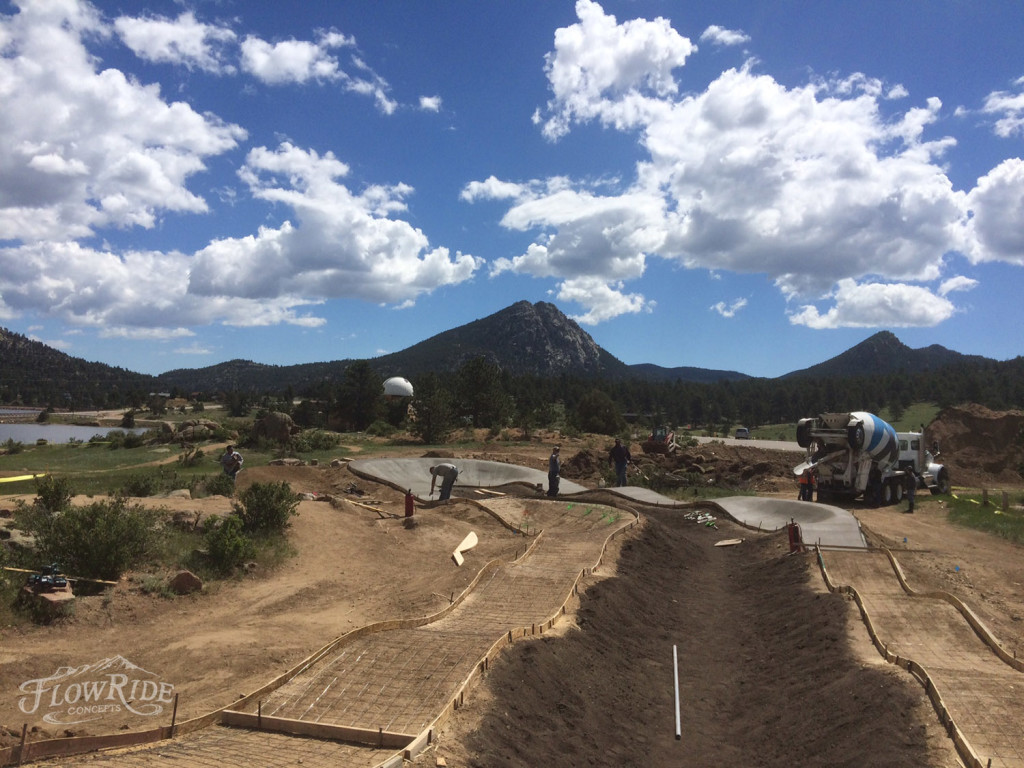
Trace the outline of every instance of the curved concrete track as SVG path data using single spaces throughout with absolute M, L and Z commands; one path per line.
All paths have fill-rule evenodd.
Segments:
M 520 483 L 547 488 L 548 479 L 546 473 L 539 470 L 501 462 L 467 459 L 418 458 L 393 459 L 379 458 L 350 461 L 348 467 L 354 474 L 404 490 L 409 490 L 419 499 L 428 500 L 431 483 L 430 467 L 444 462 L 451 463 L 459 468 L 460 473 L 453 489 L 453 496 L 462 495 L 477 488 L 495 488 L 512 483 Z M 560 482 L 561 495 L 577 494 L 589 490 L 563 478 Z M 438 483 L 434 493 L 440 488 Z
M 529 517 L 541 534 L 525 539 L 533 544 L 519 560 L 484 571 L 474 590 L 436 621 L 347 637 L 309 667 L 263 699 L 258 708 L 262 725 L 274 718 L 308 727 L 418 737 L 421 748 L 436 722 L 457 706 L 465 686 L 511 638 L 544 631 L 568 601 L 582 572 L 598 564 L 608 538 L 632 523 L 634 516 L 591 501 L 594 491 L 562 480 L 563 501 Z M 939 598 L 912 597 L 903 589 L 886 556 L 867 551 L 858 521 L 849 512 L 822 504 L 734 496 L 714 502 L 721 511 L 755 530 L 779 530 L 792 520 L 800 524 L 805 542 L 842 550 L 821 552 L 823 570 L 832 582 L 854 591 L 883 654 L 915 672 L 940 710 L 968 766 L 1024 768 L 1024 675 L 999 659 L 953 606 Z M 308 768 L 398 766 L 404 751 L 354 746 L 327 739 L 303 738 L 244 728 L 218 726 L 149 747 L 60 760 L 60 765 L 120 766 L 181 765 L 215 768 L 238 765 L 302 764 Z M 349 464 L 355 474 L 428 497 L 432 459 L 370 459 Z M 478 486 L 494 488 L 514 483 L 547 486 L 545 472 L 496 462 L 454 460 L 462 470 L 456 492 L 468 495 Z M 474 498 L 515 530 L 523 522 L 524 506 L 514 498 Z M 641 488 L 627 487 L 602 490 L 643 505 L 693 507 Z M 253 718 L 257 708 L 249 706 L 241 717 Z

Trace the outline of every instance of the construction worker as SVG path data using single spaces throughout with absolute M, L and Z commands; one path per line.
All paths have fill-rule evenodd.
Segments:
M 225 451 L 222 455 L 219 460 L 225 473 L 234 481 L 243 464 L 243 458 L 240 453 L 235 450 L 233 445 L 226 445 Z
M 459 474 L 459 469 L 454 465 L 450 463 L 442 463 L 442 464 L 431 466 L 429 470 L 432 476 L 430 494 L 432 497 L 438 476 L 442 477 L 439 496 L 439 500 L 445 500 L 450 499 L 452 488 Z
M 548 478 L 549 482 L 547 495 L 553 497 L 558 495 L 560 474 L 560 447 L 555 445 L 549 458 L 549 465 Z
M 626 472 L 628 463 L 631 459 L 631 455 L 627 447 L 622 444 L 621 439 L 616 438 L 615 443 L 609 454 L 609 463 L 614 463 L 618 487 L 623 487 L 627 485 L 627 481 Z
M 908 508 L 906 512 L 911 514 L 914 513 L 915 499 L 917 479 L 913 472 L 908 469 L 905 474 L 905 489 L 908 502 Z

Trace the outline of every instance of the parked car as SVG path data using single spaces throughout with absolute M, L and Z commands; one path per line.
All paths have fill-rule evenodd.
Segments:
M 734 436 L 735 439 L 750 439 L 750 433 L 748 428 L 744 427 L 740 427 L 736 429 Z

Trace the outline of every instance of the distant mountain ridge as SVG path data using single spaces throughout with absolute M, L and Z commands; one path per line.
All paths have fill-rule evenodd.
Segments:
M 848 377 L 884 375 L 901 371 L 934 371 L 957 364 L 991 362 L 989 358 L 955 352 L 937 344 L 919 349 L 913 349 L 905 345 L 890 331 L 881 331 L 837 356 L 816 365 L 786 374 L 779 378 L 813 377 L 824 378 L 844 378 Z
M 550 303 L 520 301 L 489 316 L 443 332 L 403 350 L 367 361 L 383 377 L 398 375 L 413 378 L 427 372 L 450 372 L 481 356 L 512 375 L 557 376 L 616 380 L 637 379 L 655 382 L 677 381 L 703 383 L 752 379 L 744 373 L 685 366 L 668 368 L 651 363 L 627 365 L 597 344 L 580 326 Z M 198 369 L 175 369 L 153 377 L 98 363 L 89 363 L 0 328 L 0 402 L 10 402 L 27 392 L 59 406 L 69 393 L 78 402 L 102 403 L 111 391 L 155 391 L 208 392 L 231 391 L 280 392 L 290 388 L 297 393 L 314 390 L 317 385 L 341 381 L 352 359 L 284 366 L 270 365 L 237 359 Z M 906 346 L 890 331 L 881 331 L 836 357 L 810 367 L 783 375 L 780 379 L 801 377 L 834 378 L 886 375 L 899 372 L 936 370 L 953 365 L 990 363 L 988 358 L 958 353 L 937 345 L 915 350 Z

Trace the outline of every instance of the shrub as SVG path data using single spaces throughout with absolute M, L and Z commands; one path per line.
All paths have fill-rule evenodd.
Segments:
M 204 527 L 206 544 L 210 562 L 215 569 L 223 573 L 228 573 L 255 555 L 255 546 L 253 541 L 244 533 L 242 519 L 233 515 L 222 519 L 212 516 L 207 521 Z
M 24 444 L 20 441 L 16 441 L 12 438 L 8 438 L 3 445 L 6 453 L 10 455 L 14 455 L 22 452 L 24 448 Z
M 369 435 L 379 437 L 387 437 L 395 433 L 397 429 L 385 420 L 377 419 L 366 428 L 365 432 Z
M 121 491 L 124 496 L 141 497 L 148 497 L 157 493 L 160 484 L 158 478 L 152 475 L 142 474 L 136 474 L 129 477 L 122 486 Z
M 50 475 L 46 475 L 35 480 L 37 496 L 34 501 L 35 505 L 51 513 L 57 513 L 69 507 L 74 493 L 67 478 Z
M 340 436 L 336 433 L 318 429 L 312 429 L 304 431 L 292 438 L 293 450 L 300 453 L 307 452 L 331 450 L 340 444 Z
M 202 479 L 202 483 L 203 491 L 208 495 L 221 495 L 226 497 L 230 497 L 234 495 L 235 485 L 231 477 L 222 473 L 210 475 Z
M 276 483 L 254 483 L 239 494 L 238 501 L 232 504 L 234 513 L 241 519 L 244 531 L 259 534 L 284 532 L 290 524 L 290 519 L 297 511 L 298 499 L 286 481 Z
M 39 550 L 45 561 L 59 563 L 66 572 L 83 577 L 111 580 L 117 580 L 125 570 L 141 562 L 154 543 L 153 516 L 140 505 L 129 505 L 123 496 L 80 507 L 69 506 L 57 515 L 49 516 L 35 533 Z
M 186 445 L 182 454 L 178 456 L 177 460 L 183 467 L 190 467 L 198 465 L 204 456 L 204 451 L 199 447 L 191 445 Z

